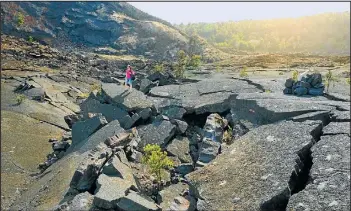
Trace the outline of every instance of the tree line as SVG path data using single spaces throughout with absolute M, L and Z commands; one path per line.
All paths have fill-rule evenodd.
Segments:
M 185 24 L 176 25 L 176 27 L 190 35 L 197 35 L 202 37 L 215 46 L 224 52 L 233 53 L 240 51 L 257 52 L 284 52 L 332 54 L 349 54 L 350 48 L 350 12 L 343 12 L 341 13 L 327 13 L 297 18 L 289 18 L 265 20 L 256 20 L 234 21 L 215 23 L 205 23 Z

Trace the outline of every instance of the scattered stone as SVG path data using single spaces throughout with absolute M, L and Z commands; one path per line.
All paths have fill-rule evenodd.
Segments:
M 168 210 L 173 211 L 195 211 L 196 209 L 196 200 L 192 197 L 188 195 L 189 196 L 182 197 L 184 196 L 179 196 L 175 197 Z
M 68 115 L 64 117 L 65 122 L 66 122 L 70 129 L 71 127 L 72 129 L 72 127 L 75 123 L 79 121 L 79 119 L 80 119 L 78 115 L 72 114 L 70 115 Z
M 52 145 L 53 152 L 54 151 L 66 151 L 70 146 L 70 144 L 69 143 L 65 141 L 60 141 L 62 142 L 54 142 Z
M 151 108 L 147 108 L 142 110 L 138 113 L 139 115 L 143 120 L 147 120 L 152 114 L 152 112 Z
M 192 163 L 192 158 L 191 158 L 189 145 L 190 145 L 189 139 L 186 137 L 177 136 L 177 137 L 170 142 L 167 146 L 166 149 L 169 154 L 169 155 L 177 157 L 182 163 Z
M 188 124 L 184 121 L 183 121 L 176 119 L 172 119 L 169 121 L 173 124 L 177 126 L 177 133 L 180 134 L 184 134 L 186 131 L 188 127 Z
M 170 207 L 175 198 L 179 196 L 185 191 L 189 189 L 189 187 L 187 184 L 181 183 L 177 183 L 179 184 L 174 184 L 167 187 L 160 191 L 157 197 L 157 202 L 164 210 L 168 210 Z
M 188 174 L 194 170 L 194 168 L 193 163 L 181 163 L 183 164 L 179 164 L 175 169 L 175 173 L 176 172 L 184 176 L 184 175 Z

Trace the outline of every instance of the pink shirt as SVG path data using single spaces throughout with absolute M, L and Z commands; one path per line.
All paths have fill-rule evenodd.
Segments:
M 133 70 L 131 69 L 127 70 L 129 69 L 126 70 L 126 75 L 127 79 L 130 79 L 132 74 L 134 75 L 135 74 Z

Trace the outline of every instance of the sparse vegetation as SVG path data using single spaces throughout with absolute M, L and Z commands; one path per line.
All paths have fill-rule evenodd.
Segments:
M 100 95 L 102 91 L 102 89 L 101 84 L 95 83 L 94 84 L 90 86 L 90 92 L 92 92 L 96 90 Z
M 267 89 L 269 90 L 265 90 L 265 93 L 271 93 L 271 90 Z
M 224 142 L 228 144 L 230 144 L 232 141 L 232 131 L 233 131 L 231 127 L 229 126 L 231 125 L 228 125 L 228 129 L 223 133 L 223 142 Z
M 28 37 L 28 42 L 30 42 L 30 43 L 34 42 L 34 38 L 31 36 Z
M 18 13 L 17 14 L 17 24 L 18 26 L 22 26 L 24 23 L 24 15 L 20 12 Z
M 83 99 L 84 99 L 88 98 L 90 93 L 81 93 L 76 97 Z
M 245 65 L 242 70 L 240 72 L 239 76 L 242 77 L 248 77 L 247 68 Z
M 163 73 L 164 71 L 164 66 L 161 62 L 160 64 L 156 64 L 153 69 L 153 72 L 158 72 Z
M 155 144 L 148 144 L 143 148 L 144 150 L 144 157 L 142 158 L 142 162 L 150 167 L 151 173 L 155 174 L 157 181 L 160 182 L 162 178 L 161 174 L 163 169 L 167 169 L 168 168 L 173 167 L 173 161 L 167 157 L 167 152 L 162 152 L 160 146 Z
M 298 81 L 298 71 L 296 70 L 295 69 L 292 73 L 292 78 L 295 82 Z
M 192 68 L 198 69 L 200 67 L 201 63 L 201 56 L 199 55 L 192 55 L 190 60 L 189 62 L 189 66 L 194 67 Z
M 346 82 L 349 86 L 350 84 L 350 78 L 348 78 L 350 77 L 346 78 Z
M 22 103 L 26 98 L 27 97 L 23 94 L 19 94 L 17 95 L 16 96 L 16 101 L 18 105 L 22 104 Z
M 329 89 L 331 84 L 333 84 L 334 87 L 335 85 L 334 81 L 335 82 L 338 81 L 337 78 L 334 77 L 331 71 L 332 70 L 328 70 L 327 74 L 325 75 L 325 79 L 324 79 L 326 87 L 326 92 L 329 93 Z
M 216 67 L 215 71 L 218 73 L 222 72 L 222 70 L 220 66 L 220 65 L 217 64 Z
M 188 57 L 184 51 L 182 50 L 181 49 L 178 53 L 178 57 L 177 62 L 175 66 L 175 74 L 177 78 L 183 78 L 184 76 L 184 74 L 186 67 L 188 59 Z

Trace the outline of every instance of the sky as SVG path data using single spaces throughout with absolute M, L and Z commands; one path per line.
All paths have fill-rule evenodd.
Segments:
M 188 23 L 205 22 L 209 23 L 227 21 L 251 20 L 298 17 L 329 12 L 339 12 L 350 11 L 350 2 L 129 2 L 130 4 L 147 13 L 167 21 L 173 24 Z

